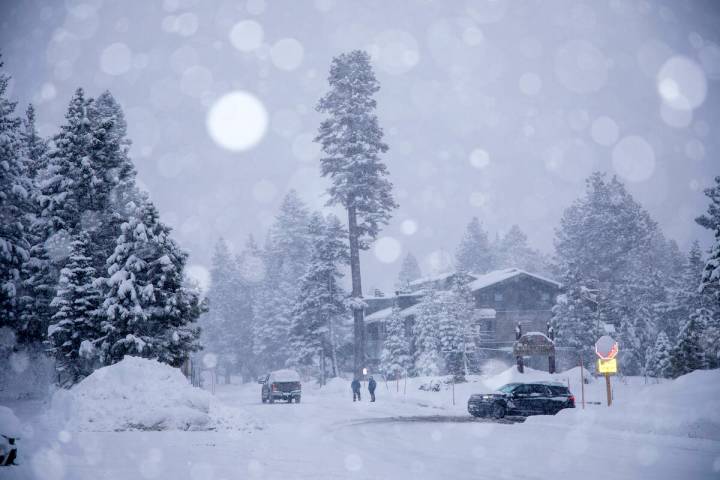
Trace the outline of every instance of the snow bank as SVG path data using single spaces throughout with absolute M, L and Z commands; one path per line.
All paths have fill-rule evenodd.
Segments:
M 720 370 L 700 370 L 657 385 L 649 385 L 639 390 L 634 394 L 609 408 L 605 406 L 585 409 L 564 410 L 554 417 L 532 417 L 527 421 L 533 423 L 562 424 L 580 428 L 601 428 L 647 434 L 658 434 L 707 439 L 720 440 L 720 374 Z
M 192 387 L 178 369 L 153 360 L 127 356 L 117 364 L 99 369 L 71 389 L 56 392 L 52 400 L 51 415 L 66 423 L 66 429 L 73 431 L 170 430 L 194 430 L 211 428 L 210 406 L 211 396 L 208 392 Z
M 8 437 L 17 438 L 22 436 L 22 427 L 20 422 L 11 409 L 4 406 L 0 406 L 0 435 Z

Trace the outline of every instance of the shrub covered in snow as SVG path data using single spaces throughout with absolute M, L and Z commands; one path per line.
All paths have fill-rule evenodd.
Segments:
M 127 356 L 121 362 L 97 370 L 71 389 L 58 391 L 52 399 L 52 413 L 67 424 L 66 429 L 73 431 L 169 430 L 194 430 L 211 428 L 210 407 L 211 396 L 208 392 L 192 387 L 179 370 L 159 361 Z

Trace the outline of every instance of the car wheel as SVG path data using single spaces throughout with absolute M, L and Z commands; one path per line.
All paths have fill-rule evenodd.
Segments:
M 261 399 L 262 403 L 266 403 L 267 401 L 265 397 L 263 396 L 261 396 Z
M 299 396 L 295 398 L 295 403 L 300 403 L 301 399 L 301 397 Z
M 270 404 L 274 404 L 274 399 L 271 395 L 268 399 L 268 400 Z
M 493 406 L 492 413 L 492 417 L 498 419 L 500 419 L 504 417 L 506 413 L 506 410 L 504 406 L 496 402 Z

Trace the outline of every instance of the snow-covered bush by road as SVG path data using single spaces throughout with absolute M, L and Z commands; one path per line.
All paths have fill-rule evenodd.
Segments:
M 211 395 L 206 391 L 192 387 L 178 369 L 153 360 L 127 356 L 119 363 L 99 369 L 71 389 L 59 391 L 53 396 L 51 414 L 64 423 L 67 430 L 74 431 L 169 430 L 195 430 L 212 428 L 210 412 Z

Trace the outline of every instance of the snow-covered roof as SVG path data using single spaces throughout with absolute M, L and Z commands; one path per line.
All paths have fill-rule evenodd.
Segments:
M 480 290 L 518 276 L 528 276 L 553 285 L 559 288 L 561 284 L 551 279 L 516 268 L 509 268 L 490 272 L 480 275 L 473 275 L 477 279 L 467 284 L 472 291 Z
M 450 278 L 458 273 L 457 271 L 451 271 L 435 275 L 419 278 L 408 283 L 409 287 L 416 287 L 424 285 L 430 283 L 442 281 L 446 280 Z M 477 277 L 479 275 L 473 274 L 467 274 L 473 277 Z
M 393 307 L 389 307 L 373 313 L 365 317 L 365 323 L 372 323 L 380 321 L 384 321 L 391 315 Z M 400 317 L 405 318 L 411 315 L 417 315 L 419 308 L 419 303 L 411 306 L 400 311 Z

